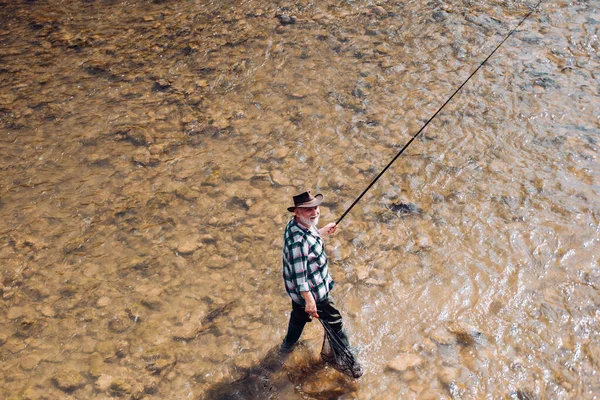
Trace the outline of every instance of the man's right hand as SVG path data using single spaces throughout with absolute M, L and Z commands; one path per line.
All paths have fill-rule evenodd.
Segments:
M 305 312 L 311 316 L 312 317 L 317 318 L 319 317 L 317 312 L 316 303 L 311 293 L 307 291 L 305 292 L 301 292 L 301 294 L 305 301 Z
M 308 313 L 311 317 L 315 318 L 319 318 L 317 311 L 316 302 L 315 304 L 314 300 L 311 302 L 307 302 L 305 308 L 306 313 Z

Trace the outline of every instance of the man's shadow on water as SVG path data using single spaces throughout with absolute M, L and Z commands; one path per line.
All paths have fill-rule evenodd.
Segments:
M 346 394 L 354 392 L 358 389 L 357 381 L 331 369 L 325 374 L 323 370 L 327 368 L 325 362 L 314 356 L 306 342 L 300 341 L 292 353 L 288 354 L 282 354 L 277 346 L 270 349 L 262 360 L 255 366 L 241 370 L 241 378 L 233 381 L 221 382 L 212 386 L 207 390 L 202 398 L 209 400 L 248 400 L 278 398 L 282 391 L 294 389 L 302 398 L 325 399 L 334 399 Z M 302 390 L 307 383 L 311 383 L 308 391 Z M 325 382 L 315 382 L 320 378 Z

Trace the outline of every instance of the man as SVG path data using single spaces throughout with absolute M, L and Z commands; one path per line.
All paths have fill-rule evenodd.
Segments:
M 335 223 L 329 223 L 319 230 L 317 227 L 320 215 L 319 205 L 323 202 L 323 194 L 318 194 L 313 197 L 308 191 L 293 197 L 294 206 L 287 209 L 295 215 L 287 224 L 284 235 L 283 258 L 283 276 L 286 290 L 292 300 L 292 307 L 287 334 L 280 348 L 283 353 L 290 353 L 301 335 L 305 324 L 315 318 L 320 318 L 331 326 L 342 342 L 348 347 L 348 340 L 343 328 L 342 318 L 329 293 L 334 283 L 329 273 L 327 257 L 325 253 L 322 236 L 335 233 L 337 227 Z

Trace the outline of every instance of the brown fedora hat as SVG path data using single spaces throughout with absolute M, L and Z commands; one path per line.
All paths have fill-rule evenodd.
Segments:
M 321 194 L 317 194 L 316 196 L 312 196 L 309 191 L 293 196 L 294 206 L 292 207 L 288 207 L 288 211 L 293 212 L 295 208 L 308 208 L 317 206 L 321 204 L 325 197 Z

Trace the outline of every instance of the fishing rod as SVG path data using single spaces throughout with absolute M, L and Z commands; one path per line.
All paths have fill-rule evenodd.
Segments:
M 371 182 L 367 187 L 356 199 L 337 221 L 336 224 L 337 226 L 349 212 L 377 181 L 396 160 L 421 133 L 427 126 L 441 111 L 465 85 L 505 42 L 539 6 L 543 0 L 539 0 L 537 4 L 532 8 L 526 16 L 522 18 L 515 28 L 512 29 L 487 57 L 469 76 L 439 108 L 413 136 L 396 155 Z

